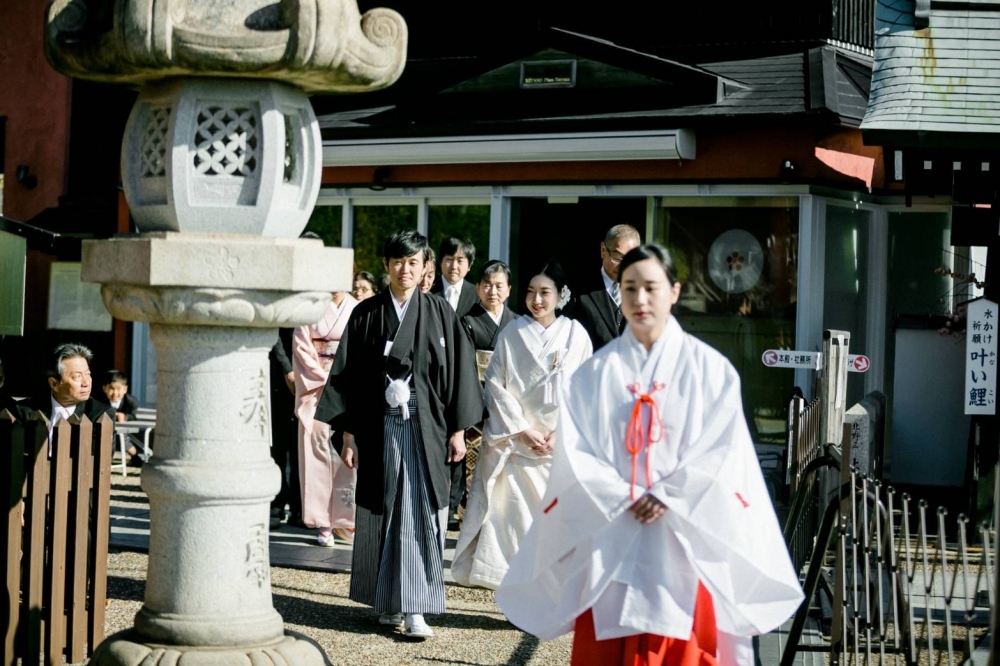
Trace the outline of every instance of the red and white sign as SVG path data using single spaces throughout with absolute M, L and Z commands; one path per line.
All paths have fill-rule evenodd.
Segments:
M 848 372 L 865 373 L 870 367 L 871 363 L 869 357 L 862 355 L 849 355 L 848 360 Z

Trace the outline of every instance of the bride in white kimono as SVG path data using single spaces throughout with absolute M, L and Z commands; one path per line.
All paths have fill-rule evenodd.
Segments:
M 502 329 L 485 376 L 485 392 L 489 417 L 484 427 L 483 444 L 472 482 L 465 515 L 451 571 L 456 581 L 463 585 L 497 589 L 507 571 L 508 565 L 527 531 L 544 495 L 551 465 L 554 433 L 558 414 L 559 384 L 592 355 L 592 344 L 586 331 L 578 322 L 555 314 L 568 298 L 561 266 L 550 262 L 532 277 L 527 290 L 526 305 L 531 314 L 522 316 Z
M 551 477 L 541 508 L 495 598 L 511 623 L 546 640 L 575 630 L 571 666 L 649 665 L 749 666 L 754 660 L 749 636 L 773 630 L 794 613 L 804 599 L 767 492 L 743 414 L 739 377 L 730 363 L 714 349 L 686 334 L 669 311 L 681 292 L 666 251 L 658 246 L 643 246 L 628 252 L 621 265 L 622 309 L 629 326 L 623 335 L 604 346 L 564 384 Z

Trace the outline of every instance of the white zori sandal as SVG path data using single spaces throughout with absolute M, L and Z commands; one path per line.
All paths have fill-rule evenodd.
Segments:
M 433 637 L 434 633 L 430 627 L 426 623 L 422 614 L 406 614 L 403 634 L 409 637 L 423 639 Z

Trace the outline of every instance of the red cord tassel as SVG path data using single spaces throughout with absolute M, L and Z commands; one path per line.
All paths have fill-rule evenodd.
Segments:
M 627 387 L 636 397 L 626 435 L 626 448 L 632 457 L 631 482 L 631 501 L 636 501 L 635 488 L 637 480 L 638 457 L 641 451 L 646 450 L 645 470 L 647 490 L 652 485 L 651 474 L 651 459 L 649 451 L 650 446 L 661 439 L 663 434 L 663 428 L 658 405 L 652 395 L 666 386 L 662 383 L 654 381 L 648 394 L 640 394 L 638 383 L 631 384 Z M 643 427 L 642 410 L 644 405 L 649 409 L 649 416 L 645 428 Z

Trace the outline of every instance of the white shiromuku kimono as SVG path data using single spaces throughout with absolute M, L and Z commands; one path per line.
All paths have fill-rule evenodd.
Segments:
M 586 330 L 574 320 L 560 316 L 546 329 L 526 315 L 512 322 L 500 333 L 493 356 L 485 375 L 485 393 L 489 416 L 485 424 L 483 442 L 473 478 L 464 519 L 451 571 L 456 581 L 464 585 L 496 589 L 506 573 L 510 561 L 528 530 L 545 492 L 552 455 L 539 456 L 517 436 L 531 427 L 547 435 L 557 426 L 559 384 L 592 355 L 592 344 Z
M 503 612 L 516 625 L 546 640 L 572 631 L 576 618 L 591 608 L 597 641 L 645 633 L 689 640 L 698 583 L 702 583 L 712 597 L 718 631 L 719 665 L 747 664 L 753 659 L 748 636 L 769 632 L 793 614 L 804 599 L 767 492 L 743 414 L 739 378 L 731 364 L 717 351 L 684 333 L 673 316 L 648 353 L 629 330 L 599 351 L 564 384 L 551 477 L 541 508 L 496 597 Z M 626 446 L 626 433 L 639 395 L 651 394 L 662 422 L 662 437 L 643 447 L 634 461 Z M 668 508 L 662 519 L 642 526 L 628 508 L 648 490 Z M 641 408 L 641 431 L 649 427 L 650 407 Z
M 313 527 L 354 529 L 356 470 L 345 467 L 331 442 L 331 429 L 329 425 L 314 419 L 317 404 L 326 384 L 336 351 L 357 301 L 351 295 L 346 295 L 340 306 L 330 303 L 323 319 L 313 325 L 297 327 L 293 335 L 293 363 L 296 392 L 295 412 L 299 421 L 299 469 L 302 497 L 303 522 Z

